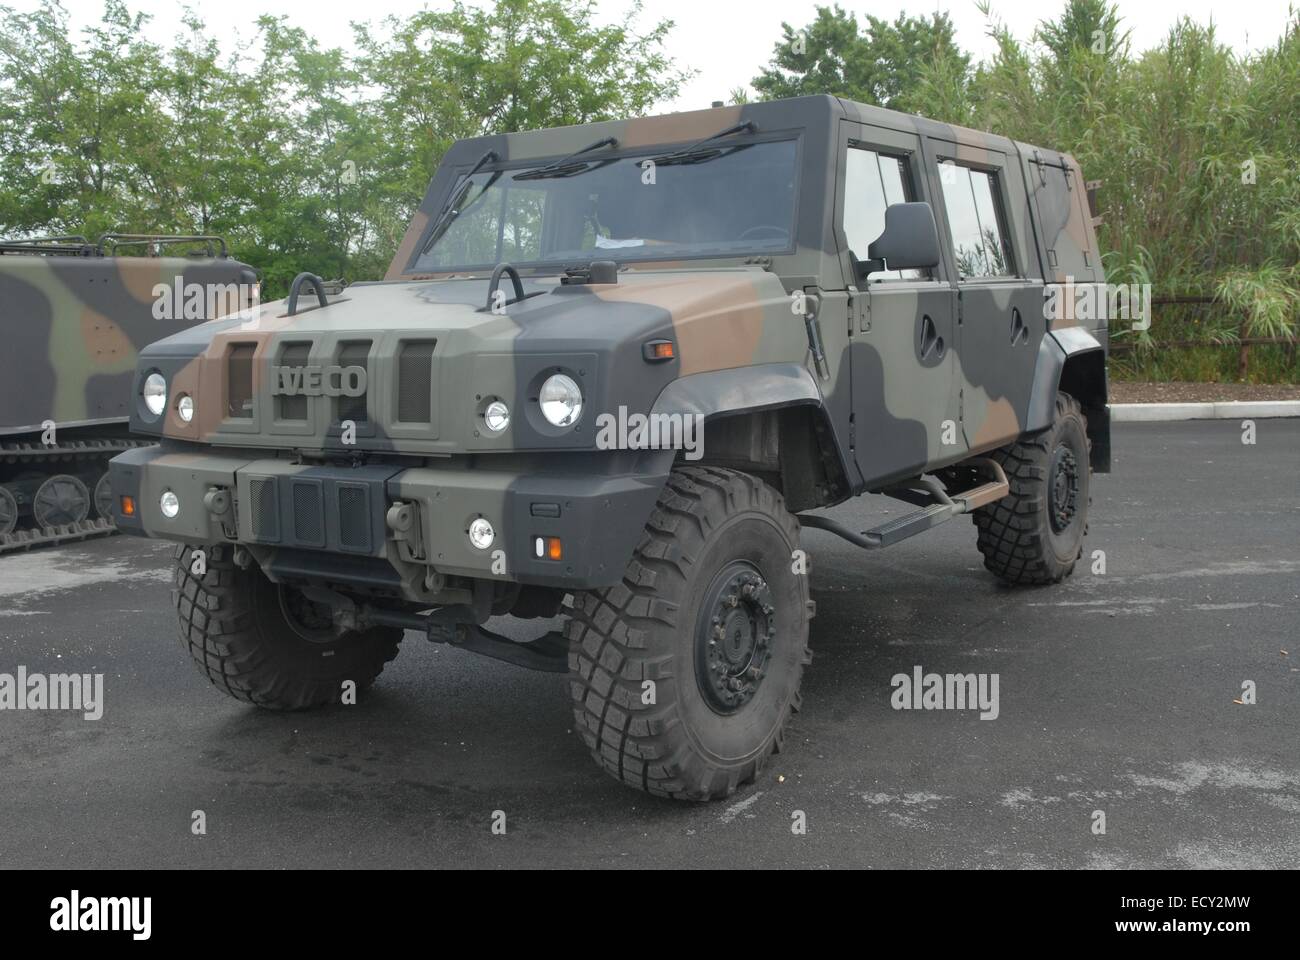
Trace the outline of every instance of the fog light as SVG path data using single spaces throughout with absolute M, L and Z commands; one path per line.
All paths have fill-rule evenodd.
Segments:
M 173 519 L 178 515 L 180 507 L 178 498 L 174 492 L 167 490 L 162 493 L 159 504 L 162 514 L 169 519 Z
M 480 517 L 474 520 L 469 526 L 468 534 L 471 543 L 476 549 L 484 550 L 492 545 L 495 535 L 494 529 L 488 520 Z
M 193 398 L 188 395 L 181 395 L 177 401 L 177 413 L 182 421 L 188 423 L 192 421 L 194 414 L 195 407 Z
M 493 433 L 499 433 L 508 427 L 510 416 L 508 407 L 503 401 L 495 400 L 488 404 L 484 410 L 483 417 L 486 428 Z

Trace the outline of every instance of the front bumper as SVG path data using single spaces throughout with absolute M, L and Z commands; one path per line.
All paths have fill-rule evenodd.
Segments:
M 115 521 L 121 532 L 194 544 L 240 543 L 288 558 L 297 573 L 332 580 L 350 561 L 354 568 L 386 560 L 400 574 L 421 566 L 439 574 L 508 581 L 577 590 L 604 587 L 619 581 L 667 476 L 576 473 L 521 474 L 476 467 L 312 466 L 219 453 L 188 453 L 157 446 L 130 450 L 110 462 Z M 467 537 L 470 523 L 480 516 L 492 524 L 496 538 L 487 549 L 476 548 Z M 409 533 L 392 529 L 387 518 L 393 505 L 414 507 Z M 168 490 L 177 496 L 180 511 L 172 519 L 163 515 L 159 500 Z M 550 559 L 549 538 L 560 539 L 562 559 Z M 126 497 L 134 503 L 134 514 L 122 512 Z

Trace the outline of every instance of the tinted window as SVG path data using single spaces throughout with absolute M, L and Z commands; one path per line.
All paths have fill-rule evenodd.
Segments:
M 997 198 L 996 174 L 972 169 L 944 161 L 940 166 L 940 178 L 957 267 L 961 276 L 969 278 L 1012 275 L 1013 271 L 1005 238 Z
M 867 260 L 869 245 L 883 233 L 886 207 L 892 204 L 907 202 L 911 197 L 907 182 L 904 158 L 880 154 L 864 148 L 850 147 L 847 155 L 845 197 L 843 223 L 850 250 L 860 260 Z M 903 271 L 884 271 L 872 273 L 871 279 L 914 279 L 924 277 L 927 271 L 910 269 Z

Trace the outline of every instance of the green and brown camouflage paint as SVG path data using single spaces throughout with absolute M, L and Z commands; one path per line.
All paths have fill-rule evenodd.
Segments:
M 181 483 L 191 504 L 213 483 L 236 491 L 243 475 L 327 475 L 341 461 L 390 465 L 385 495 L 421 505 L 422 563 L 441 572 L 574 587 L 615 581 L 672 463 L 672 454 L 598 451 L 589 415 L 567 432 L 547 428 L 535 414 L 536 387 L 548 372 L 565 371 L 581 385 L 586 411 L 695 411 L 714 418 L 809 405 L 820 419 L 843 482 L 821 496 L 825 504 L 970 457 L 1042 426 L 1043 406 L 1069 362 L 1105 348 L 1105 324 L 1058 333 L 1043 316 L 1044 283 L 1102 281 L 1077 165 L 1072 159 L 995 136 L 827 97 L 806 98 L 467 140 L 452 146 L 432 182 L 383 281 L 354 284 L 327 304 L 288 316 L 284 302 L 262 305 L 251 319 L 222 319 L 186 330 L 141 353 L 133 390 L 155 368 L 196 401 L 198 415 L 187 425 L 170 408 L 157 422 L 135 410 L 133 429 L 164 440 L 163 450 L 118 459 L 147 490 L 139 532 L 201 543 L 223 536 L 215 519 L 189 516 L 180 524 L 158 517 L 152 492 Z M 614 284 L 561 284 L 565 263 L 516 264 L 527 296 L 496 314 L 487 309 L 489 267 L 433 274 L 416 271 L 417 251 L 460 178 L 490 148 L 500 169 L 526 168 L 574 152 L 596 140 L 615 136 L 617 157 L 692 143 L 749 120 L 761 136 L 797 139 L 796 223 L 790 247 L 774 254 L 626 263 Z M 841 226 L 848 141 L 882 145 L 907 157 L 914 196 L 933 205 L 943 255 L 925 283 L 861 282 Z M 937 164 L 948 159 L 997 172 L 1015 275 L 985 282 L 957 278 Z M 293 363 L 335 364 L 364 355 L 369 380 L 363 408 L 321 396 L 287 414 L 271 369 Z M 591 545 L 592 555 L 550 571 L 526 561 L 502 574 L 465 543 L 464 529 L 476 514 L 504 527 L 512 557 L 526 556 L 528 539 L 555 529 Z M 431 409 L 423 422 L 404 422 L 398 417 L 397 384 L 402 346 L 436 340 L 430 361 Z M 576 490 L 565 521 L 519 520 L 515 501 L 564 496 Z M 508 428 L 495 437 L 480 429 L 479 415 L 486 398 L 502 398 L 514 413 Z M 250 403 L 236 411 L 229 390 L 232 356 L 247 364 Z M 793 306 L 803 293 L 815 312 L 826 363 L 814 363 L 806 320 Z M 677 355 L 668 363 L 647 364 L 641 346 L 654 338 L 673 340 Z M 400 570 L 407 599 L 423 598 L 391 542 L 373 546 Z M 936 319 L 947 346 L 922 356 L 917 330 Z M 1083 403 L 1105 412 L 1104 370 Z M 340 442 L 345 411 L 357 425 L 355 444 Z

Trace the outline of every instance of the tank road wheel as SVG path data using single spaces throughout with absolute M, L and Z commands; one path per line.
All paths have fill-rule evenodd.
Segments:
M 601 766 L 618 780 L 659 796 L 696 800 L 720 799 L 754 778 L 769 756 L 780 749 L 785 725 L 799 705 L 799 688 L 804 666 L 809 662 L 808 635 L 813 609 L 806 572 L 795 572 L 799 527 L 777 492 L 754 477 L 731 470 L 695 467 L 676 470 L 667 482 L 620 584 L 576 596 L 566 631 L 570 644 L 570 685 L 577 729 Z
M 17 527 L 19 509 L 16 498 L 8 488 L 0 486 L 0 537 L 10 533 Z
M 109 472 L 105 471 L 97 481 L 93 493 L 93 498 L 96 514 L 99 518 L 111 519 L 113 506 L 112 491 Z
M 1001 464 L 1010 482 L 1010 495 L 974 512 L 979 546 L 986 568 L 1011 584 L 1042 584 L 1059 582 L 1073 571 L 1076 559 L 1081 556 L 1090 500 L 1090 464 L 1086 422 L 1078 402 L 1066 393 L 1057 396 L 1054 422 L 1048 429 L 989 454 Z
M 91 500 L 85 484 L 75 476 L 60 474 L 48 478 L 38 488 L 33 499 L 33 513 L 38 527 L 47 527 L 84 521 L 89 515 Z
M 206 546 L 206 573 L 195 576 L 194 547 L 178 546 L 172 595 L 179 617 L 181 642 L 211 683 L 229 696 L 272 710 L 298 710 L 341 701 L 344 681 L 354 681 L 358 692 L 368 687 L 397 652 L 402 630 L 378 627 L 362 631 L 344 631 L 334 628 L 329 612 L 310 601 L 297 590 L 270 582 L 254 564 L 243 570 L 234 564 L 229 545 Z

